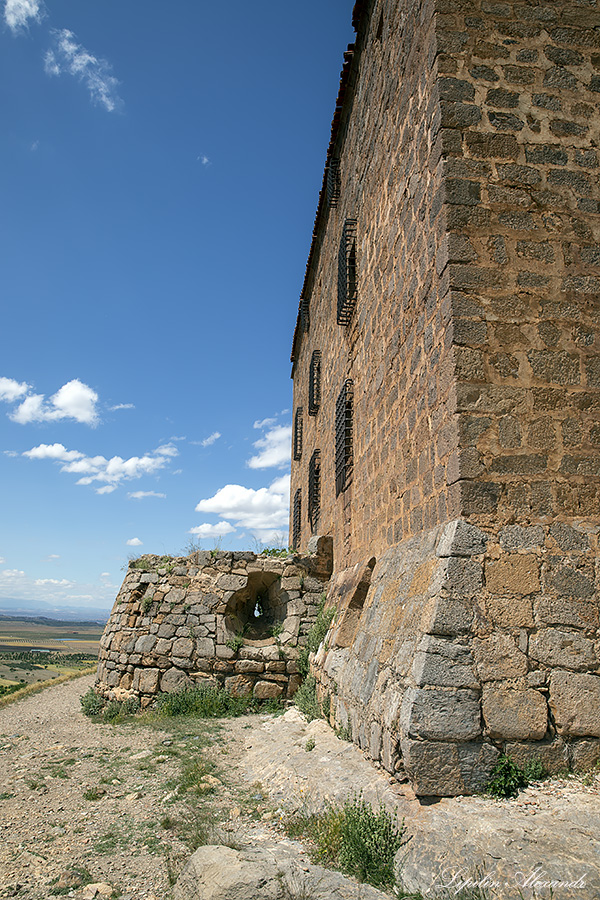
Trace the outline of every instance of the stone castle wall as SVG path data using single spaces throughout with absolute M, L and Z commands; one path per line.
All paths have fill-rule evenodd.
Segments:
M 198 552 L 183 558 L 145 556 L 131 563 L 101 640 L 96 690 L 108 698 L 121 700 L 133 695 L 139 696 L 143 707 L 149 705 L 159 693 L 175 691 L 206 682 L 224 685 L 232 694 L 260 699 L 291 697 L 300 683 L 297 664 L 298 650 L 316 615 L 331 569 L 330 540 L 315 541 L 312 557 L 279 559 L 247 552 Z
M 326 167 L 339 172 L 338 195 L 331 204 L 324 181 L 293 347 L 294 415 L 303 407 L 302 453 L 292 463 L 292 498 L 301 497 L 301 521 L 290 521 L 301 548 L 315 532 L 333 537 L 334 571 L 328 600 L 339 612 L 313 667 L 323 696 L 331 695 L 333 716 L 390 771 L 405 772 L 419 794 L 462 794 L 482 787 L 501 748 L 521 758 L 538 753 L 553 769 L 590 762 L 598 756 L 600 705 L 599 581 L 600 471 L 600 14 L 588 0 L 547 2 L 471 0 L 378 0 L 356 4 L 357 43 L 347 56 Z M 341 325 L 336 314 L 341 239 L 346 221 L 356 221 L 356 296 L 351 316 Z M 352 382 L 351 465 L 344 489 L 335 486 L 340 444 L 335 402 L 346 379 Z M 316 350 L 320 355 L 321 401 L 309 416 L 311 365 Z M 309 465 L 317 449 L 321 471 L 317 489 Z

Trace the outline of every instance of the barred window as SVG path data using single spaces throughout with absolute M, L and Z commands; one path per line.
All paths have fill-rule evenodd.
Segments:
M 296 409 L 294 422 L 293 439 L 293 460 L 300 460 L 302 455 L 303 443 L 303 407 L 301 406 Z
M 337 156 L 330 159 L 327 169 L 326 190 L 327 203 L 330 208 L 337 206 L 337 202 L 340 196 L 341 191 L 340 160 Z
M 293 507 L 292 534 L 292 545 L 294 549 L 298 549 L 300 544 L 301 536 L 301 518 L 302 508 L 301 489 L 297 489 L 294 496 Z
M 309 330 L 310 324 L 310 304 L 309 299 L 305 297 L 301 297 L 300 304 L 300 318 L 302 331 L 306 334 Z
M 320 514 L 321 471 L 321 455 L 320 450 L 316 449 L 312 454 L 309 465 L 308 486 L 308 518 L 312 533 L 316 533 Z
M 357 298 L 357 260 L 356 255 L 357 233 L 357 224 L 356 219 L 346 219 L 343 227 L 338 260 L 338 289 L 337 322 L 341 325 L 349 325 Z
M 336 496 L 345 491 L 352 481 L 353 465 L 353 383 L 352 379 L 347 379 L 344 383 L 336 402 L 335 425 L 335 470 Z
M 321 351 L 315 350 L 312 355 L 311 360 L 309 374 L 309 391 L 308 414 L 312 416 L 316 415 L 319 409 L 321 401 Z

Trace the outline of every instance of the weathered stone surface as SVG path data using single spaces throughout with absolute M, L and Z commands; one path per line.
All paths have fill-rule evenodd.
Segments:
M 249 677 L 242 675 L 236 675 L 225 679 L 225 687 L 233 696 L 240 697 L 248 697 L 252 695 L 254 681 Z
M 274 699 L 282 696 L 283 692 L 283 685 L 273 681 L 257 681 L 254 686 L 253 694 L 256 699 Z
M 511 554 L 503 556 L 497 560 L 486 562 L 485 571 L 486 589 L 493 593 L 501 595 L 507 593 L 523 596 L 537 592 L 540 588 L 538 565 L 536 557 L 532 555 L 522 554 Z
M 527 671 L 527 657 L 516 645 L 515 640 L 509 635 L 501 633 L 496 633 L 487 638 L 474 640 L 474 652 L 477 673 L 482 682 L 514 678 L 525 675 Z
M 529 638 L 529 651 L 531 656 L 543 665 L 551 667 L 557 666 L 573 670 L 585 670 L 596 665 L 597 660 L 593 641 L 576 632 L 564 631 L 554 628 L 548 628 Z
M 593 770 L 597 766 L 600 761 L 600 740 L 583 740 L 572 741 L 569 746 L 570 760 L 573 771 L 578 772 L 588 772 Z
M 475 691 L 465 690 L 439 690 L 409 689 L 405 694 L 400 715 L 400 725 L 403 732 L 408 736 L 425 740 L 458 741 L 472 741 L 481 736 L 481 719 L 479 695 Z
M 600 737 L 600 717 L 597 712 L 600 707 L 600 676 L 555 670 L 551 675 L 549 704 L 559 734 L 574 737 Z
M 172 651 L 173 657 L 189 658 L 191 656 L 194 649 L 194 642 L 189 638 L 179 638 L 173 642 Z
M 132 684 L 132 688 L 140 693 L 147 694 L 152 694 L 157 691 L 160 671 L 158 668 L 149 668 L 145 669 L 136 669 Z
M 546 772 L 550 775 L 554 775 L 565 772 L 569 767 L 569 753 L 567 743 L 560 737 L 555 737 L 550 740 L 537 740 L 529 742 L 509 742 L 506 746 L 506 753 L 519 767 L 524 768 L 530 762 L 537 760 L 542 763 Z
M 173 667 L 162 673 L 160 680 L 160 691 L 168 693 L 175 692 L 186 689 L 193 683 L 185 672 L 179 669 Z
M 486 534 L 478 528 L 462 520 L 456 520 L 443 527 L 436 549 L 436 555 L 440 557 L 461 556 L 469 556 L 481 554 L 485 551 L 488 538 Z
M 405 768 L 410 775 L 414 791 L 419 796 L 452 796 L 458 794 L 469 794 L 482 790 L 489 779 L 491 771 L 499 755 L 499 751 L 489 743 L 452 743 L 437 741 L 414 741 L 406 739 L 402 741 L 402 751 Z
M 499 686 L 495 682 L 484 686 L 482 706 L 483 715 L 488 734 L 494 740 L 540 740 L 546 735 L 548 715 L 546 699 L 538 690 L 513 690 Z
M 415 654 L 412 670 L 412 676 L 417 686 L 436 686 L 474 688 L 478 686 L 474 670 L 472 656 L 469 648 L 449 640 L 445 640 L 431 636 L 425 636 L 420 642 L 418 650 Z

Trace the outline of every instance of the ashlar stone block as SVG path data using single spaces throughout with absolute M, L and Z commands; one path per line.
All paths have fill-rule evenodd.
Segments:
M 545 736 L 547 729 L 548 713 L 546 699 L 539 691 L 529 689 L 523 690 L 513 690 L 491 683 L 484 687 L 482 708 L 485 722 L 490 738 L 497 740 L 540 740 Z
M 600 676 L 555 670 L 551 675 L 549 704 L 554 718 L 557 730 L 561 735 L 575 737 L 600 737 L 600 716 L 597 712 L 600 708 Z

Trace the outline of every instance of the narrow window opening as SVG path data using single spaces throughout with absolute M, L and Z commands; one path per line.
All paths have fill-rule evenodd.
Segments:
M 295 491 L 293 506 L 292 529 L 292 544 L 294 549 L 299 549 L 301 538 L 301 515 L 302 511 L 301 488 Z
M 310 303 L 308 298 L 302 297 L 300 301 L 300 315 L 301 327 L 304 333 L 307 333 L 309 331 L 310 323 Z
M 341 325 L 349 325 L 357 298 L 357 255 L 356 251 L 357 237 L 357 224 L 355 219 L 347 219 L 343 227 L 338 259 L 338 289 L 337 322 Z
M 299 406 L 296 410 L 294 421 L 293 446 L 293 456 L 294 460 L 300 460 L 302 456 L 303 442 L 303 407 Z
M 335 424 L 335 470 L 336 496 L 345 491 L 352 481 L 353 467 L 353 383 L 352 379 L 346 379 L 336 401 Z
M 316 350 L 312 354 L 309 373 L 309 395 L 308 414 L 312 416 L 317 415 L 321 401 L 321 351 Z
M 320 515 L 321 473 L 321 455 L 320 450 L 316 449 L 313 453 L 310 460 L 309 467 L 308 496 L 308 518 L 311 529 L 311 533 L 316 533 Z
M 340 159 L 336 157 L 332 157 L 329 161 L 327 169 L 326 184 L 326 195 L 329 208 L 336 207 L 341 193 Z

